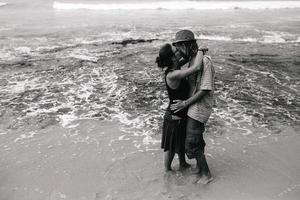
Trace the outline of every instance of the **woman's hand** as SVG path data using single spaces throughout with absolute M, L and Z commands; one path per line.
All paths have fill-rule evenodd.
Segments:
M 181 100 L 176 100 L 172 101 L 176 103 L 171 104 L 170 108 L 173 112 L 174 110 L 174 113 L 178 112 L 186 107 L 186 102 Z
M 190 62 L 190 68 L 197 71 L 201 69 L 202 68 L 202 64 L 203 54 L 201 51 L 198 51 L 197 55 L 195 57 L 194 56 Z

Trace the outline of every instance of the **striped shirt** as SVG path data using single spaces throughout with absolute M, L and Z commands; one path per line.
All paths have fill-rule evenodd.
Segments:
M 209 56 L 204 55 L 203 62 L 203 69 L 202 73 L 198 73 L 199 76 L 202 76 L 197 78 L 193 77 L 189 77 L 190 83 L 190 84 L 194 87 L 190 90 L 195 91 L 195 87 L 196 87 L 196 91 L 203 90 L 209 90 L 209 93 L 201 98 L 200 100 L 190 106 L 189 107 L 188 112 L 188 116 L 200 122 L 205 123 L 207 122 L 212 112 L 212 110 L 214 103 L 214 85 L 215 71 L 213 65 Z M 195 93 L 195 92 L 193 92 L 192 96 Z M 199 80 L 197 83 L 197 79 Z

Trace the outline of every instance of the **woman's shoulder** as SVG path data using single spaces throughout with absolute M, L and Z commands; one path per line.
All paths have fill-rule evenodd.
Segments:
M 171 73 L 175 71 L 175 69 L 174 69 L 169 68 L 165 70 L 165 76 L 167 76 Z

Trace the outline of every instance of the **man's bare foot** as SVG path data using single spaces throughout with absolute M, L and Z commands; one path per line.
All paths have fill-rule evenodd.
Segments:
M 199 183 L 201 183 L 206 185 L 207 184 L 211 182 L 212 180 L 213 182 L 213 177 L 211 175 L 207 176 L 208 175 L 204 175 L 198 178 L 200 179 L 196 182 Z
M 180 164 L 179 169 L 181 171 L 187 169 L 191 167 L 191 165 L 185 162 L 186 163 Z

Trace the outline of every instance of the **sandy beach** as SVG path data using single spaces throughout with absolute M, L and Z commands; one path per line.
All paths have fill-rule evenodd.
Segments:
M 197 199 L 250 199 L 269 200 L 274 199 L 295 200 L 299 198 L 300 192 L 299 158 L 300 148 L 299 142 L 300 137 L 299 130 L 285 129 L 279 134 L 273 134 L 262 139 L 252 135 L 243 135 L 232 130 L 231 134 L 215 135 L 206 134 L 207 148 L 206 155 L 215 180 L 208 185 L 194 184 L 194 177 L 191 170 L 179 171 L 177 158 L 173 164 L 174 174 L 165 175 L 163 171 L 163 153 L 158 144 L 151 144 L 146 147 L 135 145 L 141 143 L 145 136 L 139 136 L 129 132 L 124 133 L 115 121 L 100 122 L 96 120 L 81 120 L 73 124 L 74 127 L 65 128 L 55 125 L 34 132 L 22 133 L 18 139 L 10 140 L 17 131 L 10 131 L 7 135 L 1 134 L 1 146 L 9 145 L 1 154 L 0 180 L 1 178 L 0 195 L 0 200 L 67 199 L 73 200 L 92 199 L 184 199 L 188 200 Z M 195 163 L 190 161 L 194 168 Z M 159 135 L 155 136 L 159 140 Z

